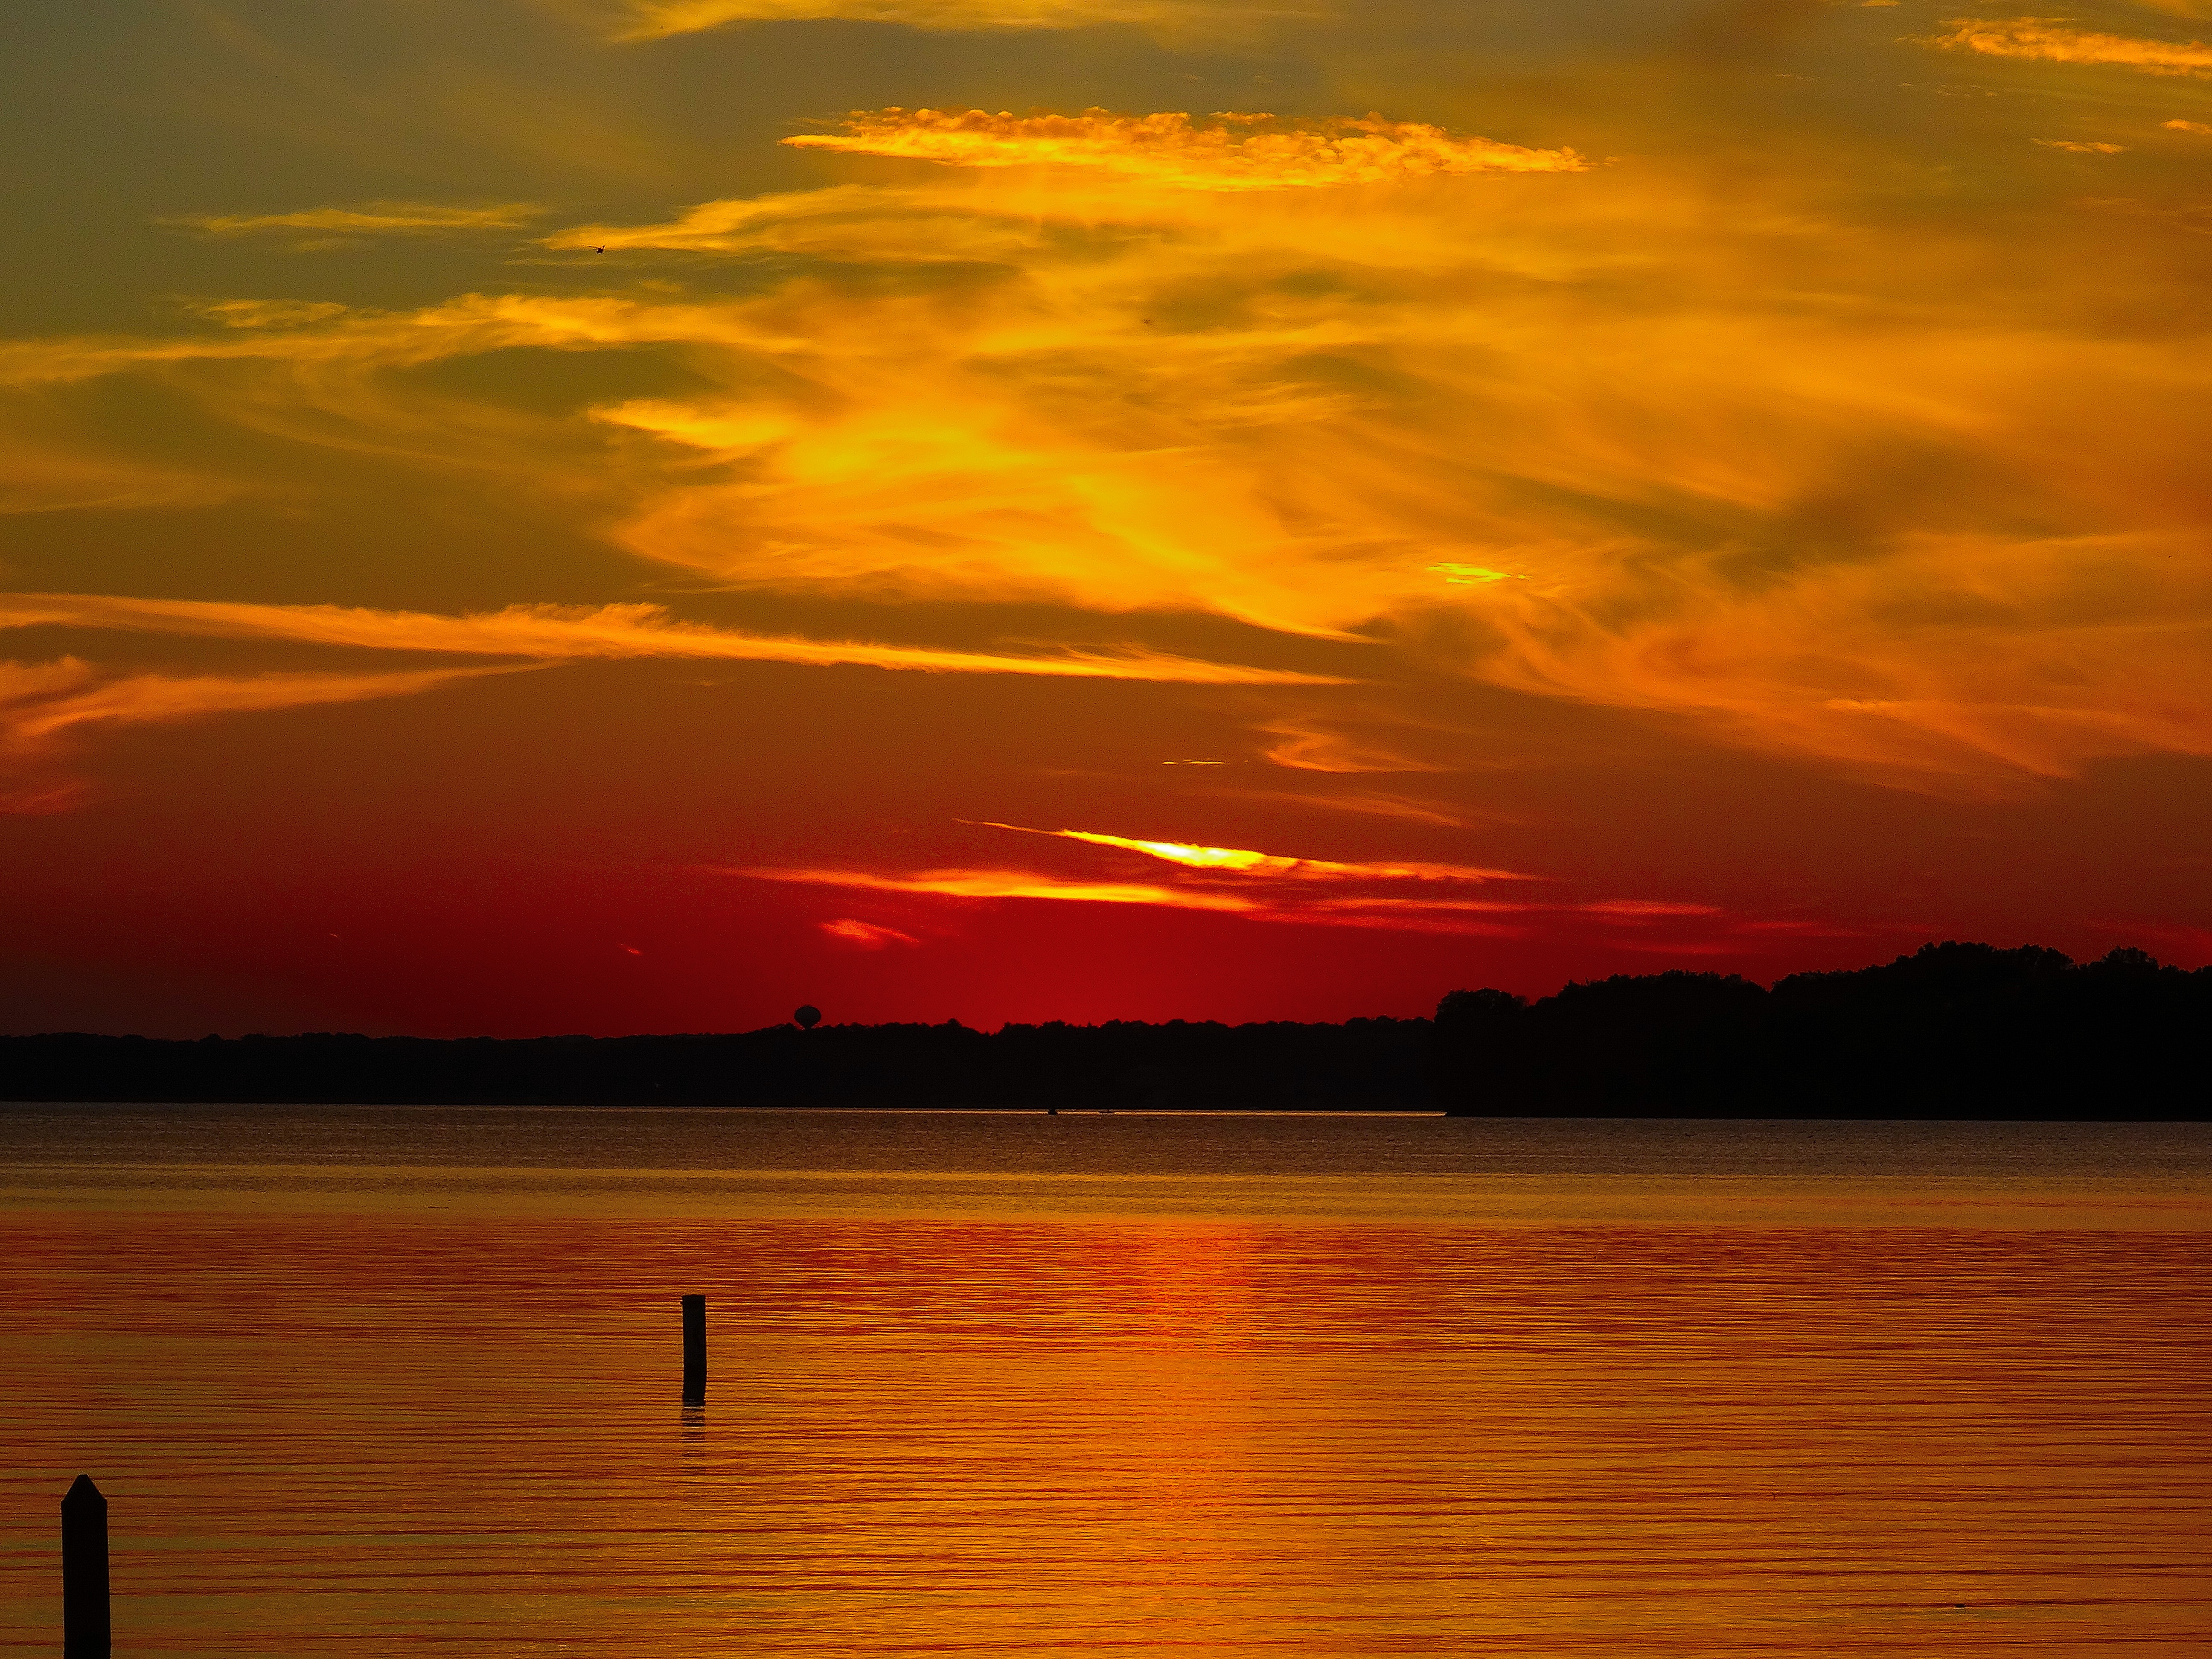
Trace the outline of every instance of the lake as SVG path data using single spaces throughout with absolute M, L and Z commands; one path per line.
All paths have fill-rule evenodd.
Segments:
M 2212 1131 L 2204 1127 L 1478 1121 L 1429 1117 L 1 1106 L 0 1650 L 59 1653 L 58 1501 L 80 1471 L 110 1498 L 118 1655 L 1149 1655 L 2129 1656 L 2212 1653 Z M 712 1380 L 703 1407 L 682 1403 L 679 1295 L 708 1297 Z

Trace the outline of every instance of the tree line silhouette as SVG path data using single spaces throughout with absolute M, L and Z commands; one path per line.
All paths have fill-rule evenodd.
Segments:
M 1497 1115 L 2200 1118 L 2206 1115 L 2205 1056 L 2212 1026 L 2212 968 L 2189 973 L 2129 950 L 2079 966 L 2056 951 L 1945 943 L 1868 969 L 1790 975 L 1768 989 L 1735 975 L 1674 971 L 1572 984 L 1534 1003 L 1498 989 L 1451 992 L 1431 1019 L 1353 1019 L 1340 1024 L 1109 1022 L 1094 1026 L 1010 1024 L 989 1034 L 958 1024 L 785 1025 L 728 1035 L 447 1040 L 331 1034 L 176 1041 L 71 1033 L 0 1038 L 0 1100 L 36 1101 L 1296 1109 L 1431 1109 Z
M 1839 1117 L 2201 1119 L 2208 1115 L 2207 1039 L 2212 1036 L 2212 967 L 2188 973 L 2130 948 L 2078 966 L 2057 950 L 1946 942 L 1866 969 L 1791 975 L 1766 989 L 1737 976 L 1675 971 L 1572 984 L 1534 1004 L 1496 990 L 1451 993 L 1439 1005 L 1433 1042 L 1439 1100 L 1448 1111 L 1469 1114 Z

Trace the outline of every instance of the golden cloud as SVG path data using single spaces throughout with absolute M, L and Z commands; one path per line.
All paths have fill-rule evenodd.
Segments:
M 1054 655 L 1018 655 L 761 635 L 671 620 L 662 606 L 641 604 L 582 606 L 524 605 L 461 617 L 321 605 L 278 605 L 62 594 L 0 594 L 0 629 L 49 626 L 310 643 L 334 647 L 527 658 L 542 661 L 653 657 L 764 661 L 962 673 L 1012 673 L 1065 678 L 1133 679 L 1208 684 L 1335 684 L 1324 677 L 1206 662 L 1133 647 L 1119 652 L 1071 650 Z
M 1053 831 L 1030 830 L 1024 826 L 993 823 L 988 826 L 1012 830 L 1026 833 L 1046 835 L 1127 850 L 1201 871 L 1277 874 L 1292 872 L 1301 862 L 1298 859 L 1265 854 L 1255 851 L 1166 842 L 1138 840 L 1100 833 L 1063 830 Z
M 2123 153 L 2126 147 L 2107 143 L 2062 140 L 2036 139 L 2033 141 L 2039 146 L 2081 154 L 2111 155 Z
M 1126 115 L 1095 109 L 1073 116 L 891 109 L 854 113 L 840 134 L 799 135 L 781 141 L 790 146 L 988 168 L 1049 167 L 1093 170 L 1114 177 L 1183 190 L 1240 191 L 1376 184 L 1487 172 L 1579 172 L 1589 164 L 1572 149 L 1540 149 L 1450 134 L 1435 125 L 1386 120 L 1377 115 L 1313 121 L 1286 120 L 1266 114 L 1222 113 L 1195 123 L 1187 112 Z
M 2118 65 L 2162 75 L 2212 75 L 2212 47 L 2199 42 L 2174 43 L 2081 30 L 2054 19 L 2021 18 L 2010 21 L 1945 20 L 1946 33 L 1925 39 L 1922 44 L 1987 55 L 2072 64 Z
M 662 224 L 561 234 L 760 264 L 735 295 L 474 295 L 409 313 L 237 313 L 202 333 L 15 341 L 0 346 L 0 390 L 24 408 L 97 376 L 140 376 L 240 427 L 453 474 L 470 467 L 500 492 L 584 498 L 614 543 L 647 563 L 728 589 L 820 599 L 1050 604 L 1130 617 L 1199 611 L 1288 635 L 1357 642 L 1370 690 L 1358 711 L 1255 698 L 1244 715 L 1281 766 L 1324 775 L 1435 767 L 1348 734 L 1425 718 L 1394 677 L 1450 675 L 1534 696 L 1670 716 L 1723 740 L 1946 789 L 2069 774 L 2106 755 L 2212 752 L 2212 594 L 2197 447 L 2212 398 L 2212 358 L 2108 319 L 2187 315 L 2195 295 L 2154 228 L 2054 217 L 2081 257 L 1994 271 L 1985 244 L 1917 221 L 1909 234 L 1802 204 L 1789 182 L 1754 188 L 1615 167 L 1577 176 L 1431 176 L 1389 191 L 1147 191 L 1097 167 L 1037 178 L 983 167 L 895 189 L 853 186 L 697 207 Z M 690 653 L 957 667 L 919 648 L 771 641 L 616 612 L 523 608 L 497 617 L 410 619 L 380 635 L 520 656 Z M 462 395 L 423 371 L 500 352 L 665 353 L 684 368 L 654 392 L 549 413 Z M 1265 685 L 1306 677 L 1041 650 L 972 653 L 996 671 Z
M 542 238 L 544 245 L 558 250 L 641 250 L 742 254 L 777 254 L 839 258 L 856 252 L 864 258 L 927 264 L 1000 260 L 1036 252 L 1042 240 L 1039 216 L 1009 205 L 997 210 L 970 191 L 885 189 L 857 185 L 703 203 L 669 223 L 640 226 L 586 225 Z
M 2201 123 L 2183 118 L 2173 118 L 2161 124 L 2165 129 L 2205 136 L 2212 136 L 2212 124 Z
M 157 222 L 215 236 L 239 236 L 275 233 L 318 232 L 337 236 L 421 235 L 517 229 L 544 216 L 546 210 L 533 204 L 515 203 L 477 206 L 457 206 L 404 202 L 377 202 L 354 207 L 328 207 L 258 216 L 190 215 L 165 216 Z

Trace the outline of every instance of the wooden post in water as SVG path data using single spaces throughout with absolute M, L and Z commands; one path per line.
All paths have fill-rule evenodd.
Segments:
M 111 1643 L 107 1524 L 108 1503 L 89 1477 L 80 1474 L 62 1501 L 64 1659 L 110 1659 Z
M 693 1294 L 682 1297 L 684 1351 L 684 1400 L 688 1405 L 704 1402 L 707 1371 L 705 1300 L 703 1295 Z

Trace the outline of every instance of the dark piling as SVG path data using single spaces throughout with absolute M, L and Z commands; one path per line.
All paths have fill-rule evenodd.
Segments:
M 111 1652 L 110 1598 L 106 1500 L 89 1477 L 80 1474 L 62 1501 L 64 1659 L 109 1659 Z
M 682 1297 L 684 1355 L 684 1400 L 686 1404 L 703 1404 L 706 1387 L 707 1364 L 705 1299 L 702 1295 L 693 1294 Z

